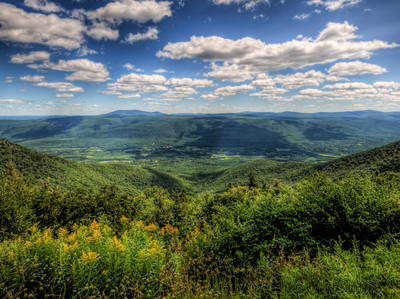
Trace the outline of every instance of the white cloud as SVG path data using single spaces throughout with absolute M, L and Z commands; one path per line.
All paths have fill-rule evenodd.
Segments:
M 250 80 L 254 78 L 255 72 L 250 70 L 245 66 L 241 66 L 234 64 L 230 64 L 226 62 L 222 65 L 215 63 L 211 64 L 212 71 L 204 74 L 203 75 L 207 77 L 213 77 L 223 81 L 230 81 L 236 83 L 245 81 Z
M 326 74 L 316 71 L 312 70 L 305 73 L 301 73 L 299 72 L 294 74 L 288 75 L 278 75 L 272 80 L 276 83 L 281 84 L 284 88 L 291 89 L 297 89 L 304 86 L 318 86 L 324 82 L 327 78 Z
M 32 82 L 40 82 L 44 81 L 45 77 L 44 76 L 40 76 L 36 75 L 35 76 L 27 75 L 28 76 L 24 76 L 19 78 L 21 81 Z
M 99 53 L 95 50 L 91 49 L 86 46 L 82 46 L 81 49 L 80 47 L 77 53 L 77 56 L 84 56 L 97 54 Z
M 146 40 L 157 40 L 158 38 L 158 33 L 159 33 L 158 29 L 154 27 L 150 27 L 145 33 L 140 33 L 134 34 L 130 33 L 125 40 L 128 43 L 132 44 L 139 41 Z
M 141 72 L 142 72 L 145 70 L 138 68 L 132 64 L 131 63 L 127 63 L 123 65 L 124 68 L 130 71 Z
M 350 82 L 346 83 L 338 83 L 331 85 L 325 85 L 324 88 L 327 89 L 371 89 L 372 87 L 372 86 L 363 82 Z
M 67 93 L 63 93 L 65 94 L 57 94 L 56 97 L 59 98 L 72 98 L 76 96 L 73 94 Z
M 103 40 L 101 39 L 108 40 L 114 40 L 118 39 L 119 35 L 119 31 L 114 29 L 108 24 L 104 22 L 94 22 L 91 26 L 86 32 L 86 34 L 96 40 Z
M 63 18 L 61 18 L 54 14 L 47 15 L 38 13 L 28 13 L 23 10 L 18 8 L 13 5 L 5 3 L 0 3 L 0 40 L 15 42 L 41 44 L 54 47 L 60 47 L 68 49 L 78 49 L 84 41 L 83 34 L 86 28 L 79 20 Z
M 342 76 L 349 76 L 365 74 L 373 74 L 378 75 L 384 73 L 388 71 L 384 68 L 378 65 L 366 63 L 358 61 L 354 61 L 352 62 L 344 62 L 338 63 L 331 67 L 328 71 L 331 74 Z
M 227 86 L 216 89 L 214 93 L 216 94 L 214 95 L 226 97 L 227 96 L 232 96 L 236 95 L 240 93 L 244 93 L 250 91 L 254 89 L 254 86 L 250 85 L 240 85 L 236 86 Z
M 290 68 L 297 69 L 308 66 L 333 62 L 340 59 L 370 58 L 375 50 L 398 47 L 399 45 L 377 40 L 371 41 L 357 41 L 355 32 L 358 28 L 346 23 L 329 23 L 319 35 L 317 39 L 305 38 L 301 40 L 294 40 L 279 44 L 266 44 L 260 40 L 248 37 L 243 38 L 235 41 L 216 36 L 205 37 L 201 36 L 192 36 L 189 42 L 168 43 L 162 50 L 157 53 L 157 57 L 163 57 L 173 59 L 198 58 L 213 62 L 220 61 L 244 67 L 249 71 L 260 72 L 279 70 Z
M 132 74 L 125 75 L 119 78 L 116 82 L 108 84 L 109 90 L 116 91 L 132 91 L 149 92 L 153 92 L 166 91 L 169 89 L 164 86 L 164 83 L 168 80 L 164 76 L 160 75 L 147 75 L 134 73 L 130 73 Z
M 214 94 L 204 94 L 206 95 L 201 95 L 201 98 L 209 100 L 215 100 L 220 98 L 220 97 Z
M 83 88 L 74 85 L 74 84 L 67 82 L 40 82 L 36 84 L 35 85 L 35 86 L 42 87 L 50 88 L 51 89 L 55 89 L 59 92 L 67 93 L 78 92 L 82 92 L 84 91 Z
M 70 72 L 73 74 L 66 76 L 66 80 L 71 81 L 101 82 L 106 82 L 104 81 L 110 80 L 108 71 L 106 67 L 101 63 L 95 62 L 88 59 L 77 59 L 73 60 L 59 60 L 57 64 L 48 62 L 46 63 L 29 65 L 29 67 L 36 69 L 48 69 L 60 71 Z
M 250 10 L 253 9 L 260 4 L 265 4 L 270 5 L 270 0 L 212 0 L 214 4 L 219 5 L 241 4 L 243 4 L 243 6 L 246 10 Z
M 134 99 L 139 98 L 142 96 L 139 94 L 122 94 L 118 96 L 118 98 L 123 99 Z
M 179 86 L 177 87 L 176 87 L 172 90 L 170 90 L 162 95 L 163 97 L 172 98 L 185 98 L 195 94 L 197 94 L 197 92 L 194 88 L 185 86 Z
M 154 71 L 156 73 L 165 73 L 169 72 L 165 69 L 161 68 Z
M 329 11 L 333 11 L 347 7 L 351 7 L 356 5 L 363 1 L 361 0 L 310 0 L 306 2 L 308 3 L 307 4 L 311 6 L 312 5 L 321 6 L 325 8 L 325 9 Z
M 32 63 L 41 61 L 45 61 L 49 60 L 50 56 L 49 52 L 43 51 L 32 51 L 28 54 L 16 54 L 11 56 L 11 58 L 10 62 L 16 64 L 21 64 Z
M 8 84 L 9 84 L 13 83 L 15 78 L 12 76 L 6 76 L 4 82 Z
M 298 14 L 293 17 L 294 21 L 295 20 L 301 21 L 306 19 L 310 17 L 312 15 L 307 13 L 301 13 L 303 14 Z
M 332 85 L 328 85 L 324 86 L 324 90 L 310 88 L 299 91 L 299 94 L 292 97 L 292 99 L 328 100 L 333 101 L 344 101 L 367 100 L 392 101 L 396 101 L 400 100 L 397 93 L 400 88 L 400 82 L 376 82 L 373 84 L 367 84 L 363 82 L 350 82 L 348 83 L 340 83 Z
M 136 21 L 140 23 L 144 23 L 149 21 L 153 21 L 155 23 L 159 22 L 165 17 L 170 17 L 172 14 L 171 8 L 172 2 L 166 1 L 162 1 L 158 2 L 154 0 L 139 1 L 135 0 L 116 0 L 118 1 L 113 1 L 105 6 L 98 9 L 94 11 L 87 13 L 88 17 L 92 19 L 104 19 L 112 21 L 116 21 L 129 20 Z
M 49 13 L 54 13 L 63 11 L 63 8 L 59 6 L 52 2 L 50 2 L 46 0 L 24 0 L 24 5 L 31 8 Z
M 22 104 L 27 103 L 23 100 L 17 99 L 0 99 L 0 105 L 1 103 L 8 104 Z
M 170 85 L 178 87 L 179 86 L 193 87 L 202 88 L 209 87 L 214 85 L 213 81 L 206 79 L 202 79 L 182 78 L 170 78 L 166 83 L 166 85 Z
M 385 89 L 400 89 L 400 82 L 387 82 L 377 81 L 379 82 L 376 82 L 372 85 L 376 88 Z

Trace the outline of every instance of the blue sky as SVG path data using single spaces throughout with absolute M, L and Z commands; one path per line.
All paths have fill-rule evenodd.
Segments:
M 145 0 L 116 0 L 112 1 L 78 0 L 59 1 L 41 0 L 0 1 L 0 115 L 98 114 L 121 109 L 134 109 L 172 113 L 209 113 L 251 111 L 293 111 L 306 112 L 362 110 L 400 111 L 400 0 L 391 0 L 181 0 L 167 1 Z

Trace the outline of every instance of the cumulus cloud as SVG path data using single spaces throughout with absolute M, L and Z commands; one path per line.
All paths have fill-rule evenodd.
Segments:
M 106 67 L 101 63 L 95 62 L 88 59 L 77 59 L 73 60 L 60 60 L 56 63 L 47 62 L 42 64 L 33 64 L 28 66 L 35 69 L 48 69 L 60 71 L 70 72 L 73 74 L 66 76 L 66 80 L 71 81 L 101 82 L 106 82 L 104 81 L 110 80 L 108 71 Z
M 35 76 L 29 75 L 25 76 L 23 76 L 19 78 L 21 81 L 30 82 L 39 82 L 44 81 L 45 77 L 44 76 L 40 76 L 36 75 Z
M 94 22 L 91 26 L 91 27 L 87 29 L 86 34 L 96 40 L 103 40 L 101 39 L 108 40 L 114 40 L 118 39 L 119 35 L 119 31 L 115 29 L 112 28 L 110 24 L 103 22 Z
M 201 79 L 183 78 L 170 78 L 166 83 L 166 85 L 171 85 L 177 87 L 181 86 L 182 87 L 186 86 L 187 87 L 193 87 L 202 88 L 209 87 L 214 85 L 213 81 L 206 79 Z
M 319 35 L 317 39 L 307 38 L 300 40 L 294 40 L 279 44 L 266 44 L 260 40 L 248 37 L 237 40 L 226 39 L 221 37 L 215 36 L 206 37 L 202 36 L 192 36 L 189 42 L 168 43 L 156 56 L 173 59 L 198 58 L 213 62 L 221 61 L 226 63 L 235 64 L 241 67 L 245 67 L 248 71 L 261 72 L 280 70 L 288 68 L 298 69 L 304 67 L 319 64 L 329 63 L 341 59 L 369 58 L 377 50 L 397 47 L 399 44 L 391 44 L 380 40 L 368 41 L 357 41 L 355 33 L 358 28 L 345 22 L 343 23 L 329 23 Z
M 318 71 L 312 70 L 305 73 L 301 73 L 299 72 L 294 74 L 286 75 L 278 75 L 272 80 L 276 83 L 281 84 L 284 88 L 291 89 L 296 89 L 300 88 L 304 86 L 318 86 L 327 80 L 328 76 Z
M 372 87 L 372 86 L 363 82 L 350 82 L 346 83 L 338 83 L 331 85 L 325 85 L 324 88 L 327 89 L 371 89 Z
M 92 19 L 105 19 L 114 22 L 125 20 L 129 20 L 136 21 L 140 23 L 144 23 L 149 21 L 153 21 L 155 23 L 159 22 L 165 17 L 170 17 L 172 14 L 171 8 L 172 2 L 166 1 L 162 1 L 158 2 L 154 0 L 139 1 L 135 0 L 117 0 L 109 3 L 105 6 L 98 9 L 94 11 L 87 13 L 88 17 Z
M 211 66 L 212 71 L 203 74 L 204 76 L 209 77 L 213 77 L 218 79 L 222 81 L 229 81 L 237 83 L 253 79 L 256 72 L 250 70 L 245 66 L 240 66 L 236 64 L 232 64 L 225 62 L 222 66 L 216 63 L 212 63 Z
M 30 7 L 37 10 L 42 11 L 49 13 L 55 13 L 63 11 L 63 8 L 59 6 L 52 2 L 50 2 L 46 0 L 25 0 L 24 3 L 25 6 Z
M 400 100 L 398 92 L 400 88 L 400 82 L 384 82 L 376 82 L 373 84 L 367 84 L 363 82 L 356 82 L 340 83 L 332 85 L 326 85 L 323 90 L 310 88 L 299 91 L 298 95 L 293 96 L 292 99 L 327 100 L 336 101 L 343 100 L 347 101 L 364 100 L 369 99 L 385 101 L 396 101 Z
M 56 47 L 60 47 L 68 49 L 78 49 L 84 41 L 83 32 L 87 29 L 79 20 L 73 19 L 61 18 L 54 14 L 47 15 L 38 13 L 29 13 L 10 4 L 4 3 L 0 3 L 0 40 L 10 41 L 10 42 L 33 43 Z
M 355 61 L 351 62 L 345 62 L 337 63 L 327 71 L 331 74 L 342 76 L 349 76 L 365 74 L 371 74 L 378 75 L 386 72 L 388 71 L 384 68 L 378 65 L 366 63 L 359 61 Z
M 134 34 L 130 33 L 125 40 L 128 43 L 132 44 L 139 41 L 146 40 L 157 40 L 158 38 L 158 33 L 159 33 L 158 29 L 154 27 L 150 27 L 145 33 L 140 33 Z
M 226 97 L 227 96 L 232 96 L 242 93 L 248 92 L 254 89 L 254 86 L 250 85 L 240 85 L 236 86 L 227 86 L 216 89 L 214 93 L 216 94 L 214 95 Z
M 162 95 L 163 97 L 172 98 L 185 98 L 198 93 L 194 88 L 185 86 L 179 86 L 177 87 L 176 87 L 172 90 L 170 90 Z
M 45 61 L 49 60 L 50 56 L 51 55 L 47 52 L 43 51 L 32 51 L 28 54 L 16 54 L 11 56 L 11 58 L 10 62 L 16 64 L 20 64 L 33 63 L 41 61 Z
M 116 82 L 107 84 L 110 91 L 130 91 L 151 92 L 155 92 L 166 91 L 169 89 L 163 85 L 168 80 L 164 76 L 160 75 L 147 75 L 134 73 L 130 73 L 132 74 L 125 75 L 119 78 Z
M 40 82 L 36 84 L 35 85 L 35 86 L 42 87 L 50 88 L 51 89 L 55 89 L 59 92 L 67 93 L 78 92 L 82 92 L 85 90 L 82 88 L 74 85 L 74 84 L 67 82 Z
M 329 11 L 333 11 L 344 8 L 354 6 L 363 1 L 361 0 L 311 0 L 307 1 L 307 4 L 311 6 L 313 5 L 325 7 L 324 8 Z

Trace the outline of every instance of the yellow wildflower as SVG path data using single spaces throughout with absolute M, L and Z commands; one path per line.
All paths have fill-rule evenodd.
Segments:
M 167 225 L 162 228 L 161 227 L 160 234 L 164 236 L 166 234 L 177 234 L 179 233 L 179 229 L 178 228 L 173 226 L 169 224 L 167 224 Z
M 29 241 L 26 241 L 25 244 L 26 247 L 29 247 L 33 244 Z
M 102 236 L 102 234 L 100 230 L 96 229 L 94 229 L 93 232 L 92 236 L 88 236 L 87 239 L 90 243 L 90 241 L 94 241 L 100 239 Z
M 145 231 L 146 230 L 150 232 L 154 232 L 153 231 L 157 230 L 158 227 L 153 223 L 148 225 L 145 227 Z
M 68 233 L 68 231 L 64 228 L 60 228 L 57 233 L 58 233 L 58 236 L 62 238 L 63 237 L 65 237 Z
M 99 224 L 96 220 L 95 218 L 90 225 L 90 227 L 93 231 L 94 230 L 99 228 Z
M 85 253 L 83 250 L 82 252 L 81 259 L 80 257 L 81 262 L 86 263 L 91 263 L 95 262 L 99 259 L 100 255 L 96 252 L 89 252 Z
M 125 245 L 120 242 L 117 237 L 118 236 L 114 236 L 111 240 L 110 238 L 110 242 L 113 247 L 121 251 L 125 251 Z
M 67 239 L 72 242 L 73 241 L 75 241 L 77 237 L 77 235 L 74 231 L 74 233 L 71 233 L 68 237 Z
M 13 258 L 15 255 L 16 254 L 12 251 L 9 251 L 8 254 L 10 258 Z
M 138 228 L 143 227 L 143 221 L 139 220 L 136 225 L 138 226 L 136 227 L 140 227 Z
M 126 216 L 122 215 L 124 216 L 121 216 L 120 221 L 122 223 L 128 223 L 129 221 L 129 220 Z
M 48 228 L 44 231 L 43 236 L 43 240 L 46 242 L 51 240 L 52 238 L 52 233 L 51 228 Z
M 34 233 L 38 231 L 38 227 L 37 224 L 35 224 L 29 228 L 30 231 Z

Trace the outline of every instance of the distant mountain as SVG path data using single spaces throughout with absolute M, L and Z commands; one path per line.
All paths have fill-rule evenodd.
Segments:
M 149 112 L 138 110 L 118 110 L 102 115 L 107 117 L 112 116 L 118 117 L 119 116 L 155 116 L 166 115 L 160 112 Z
M 119 164 L 87 164 L 40 153 L 15 144 L 5 140 L 0 140 L 0 178 L 6 175 L 11 167 L 15 169 L 28 183 L 36 185 L 40 183 L 40 180 L 47 179 L 54 188 L 58 188 L 65 190 L 83 187 L 96 189 L 102 186 L 112 185 L 118 187 L 122 190 L 129 193 L 148 187 L 159 186 L 171 191 L 179 190 L 183 187 L 178 180 L 168 175 L 152 169 L 146 169 L 138 166 Z

